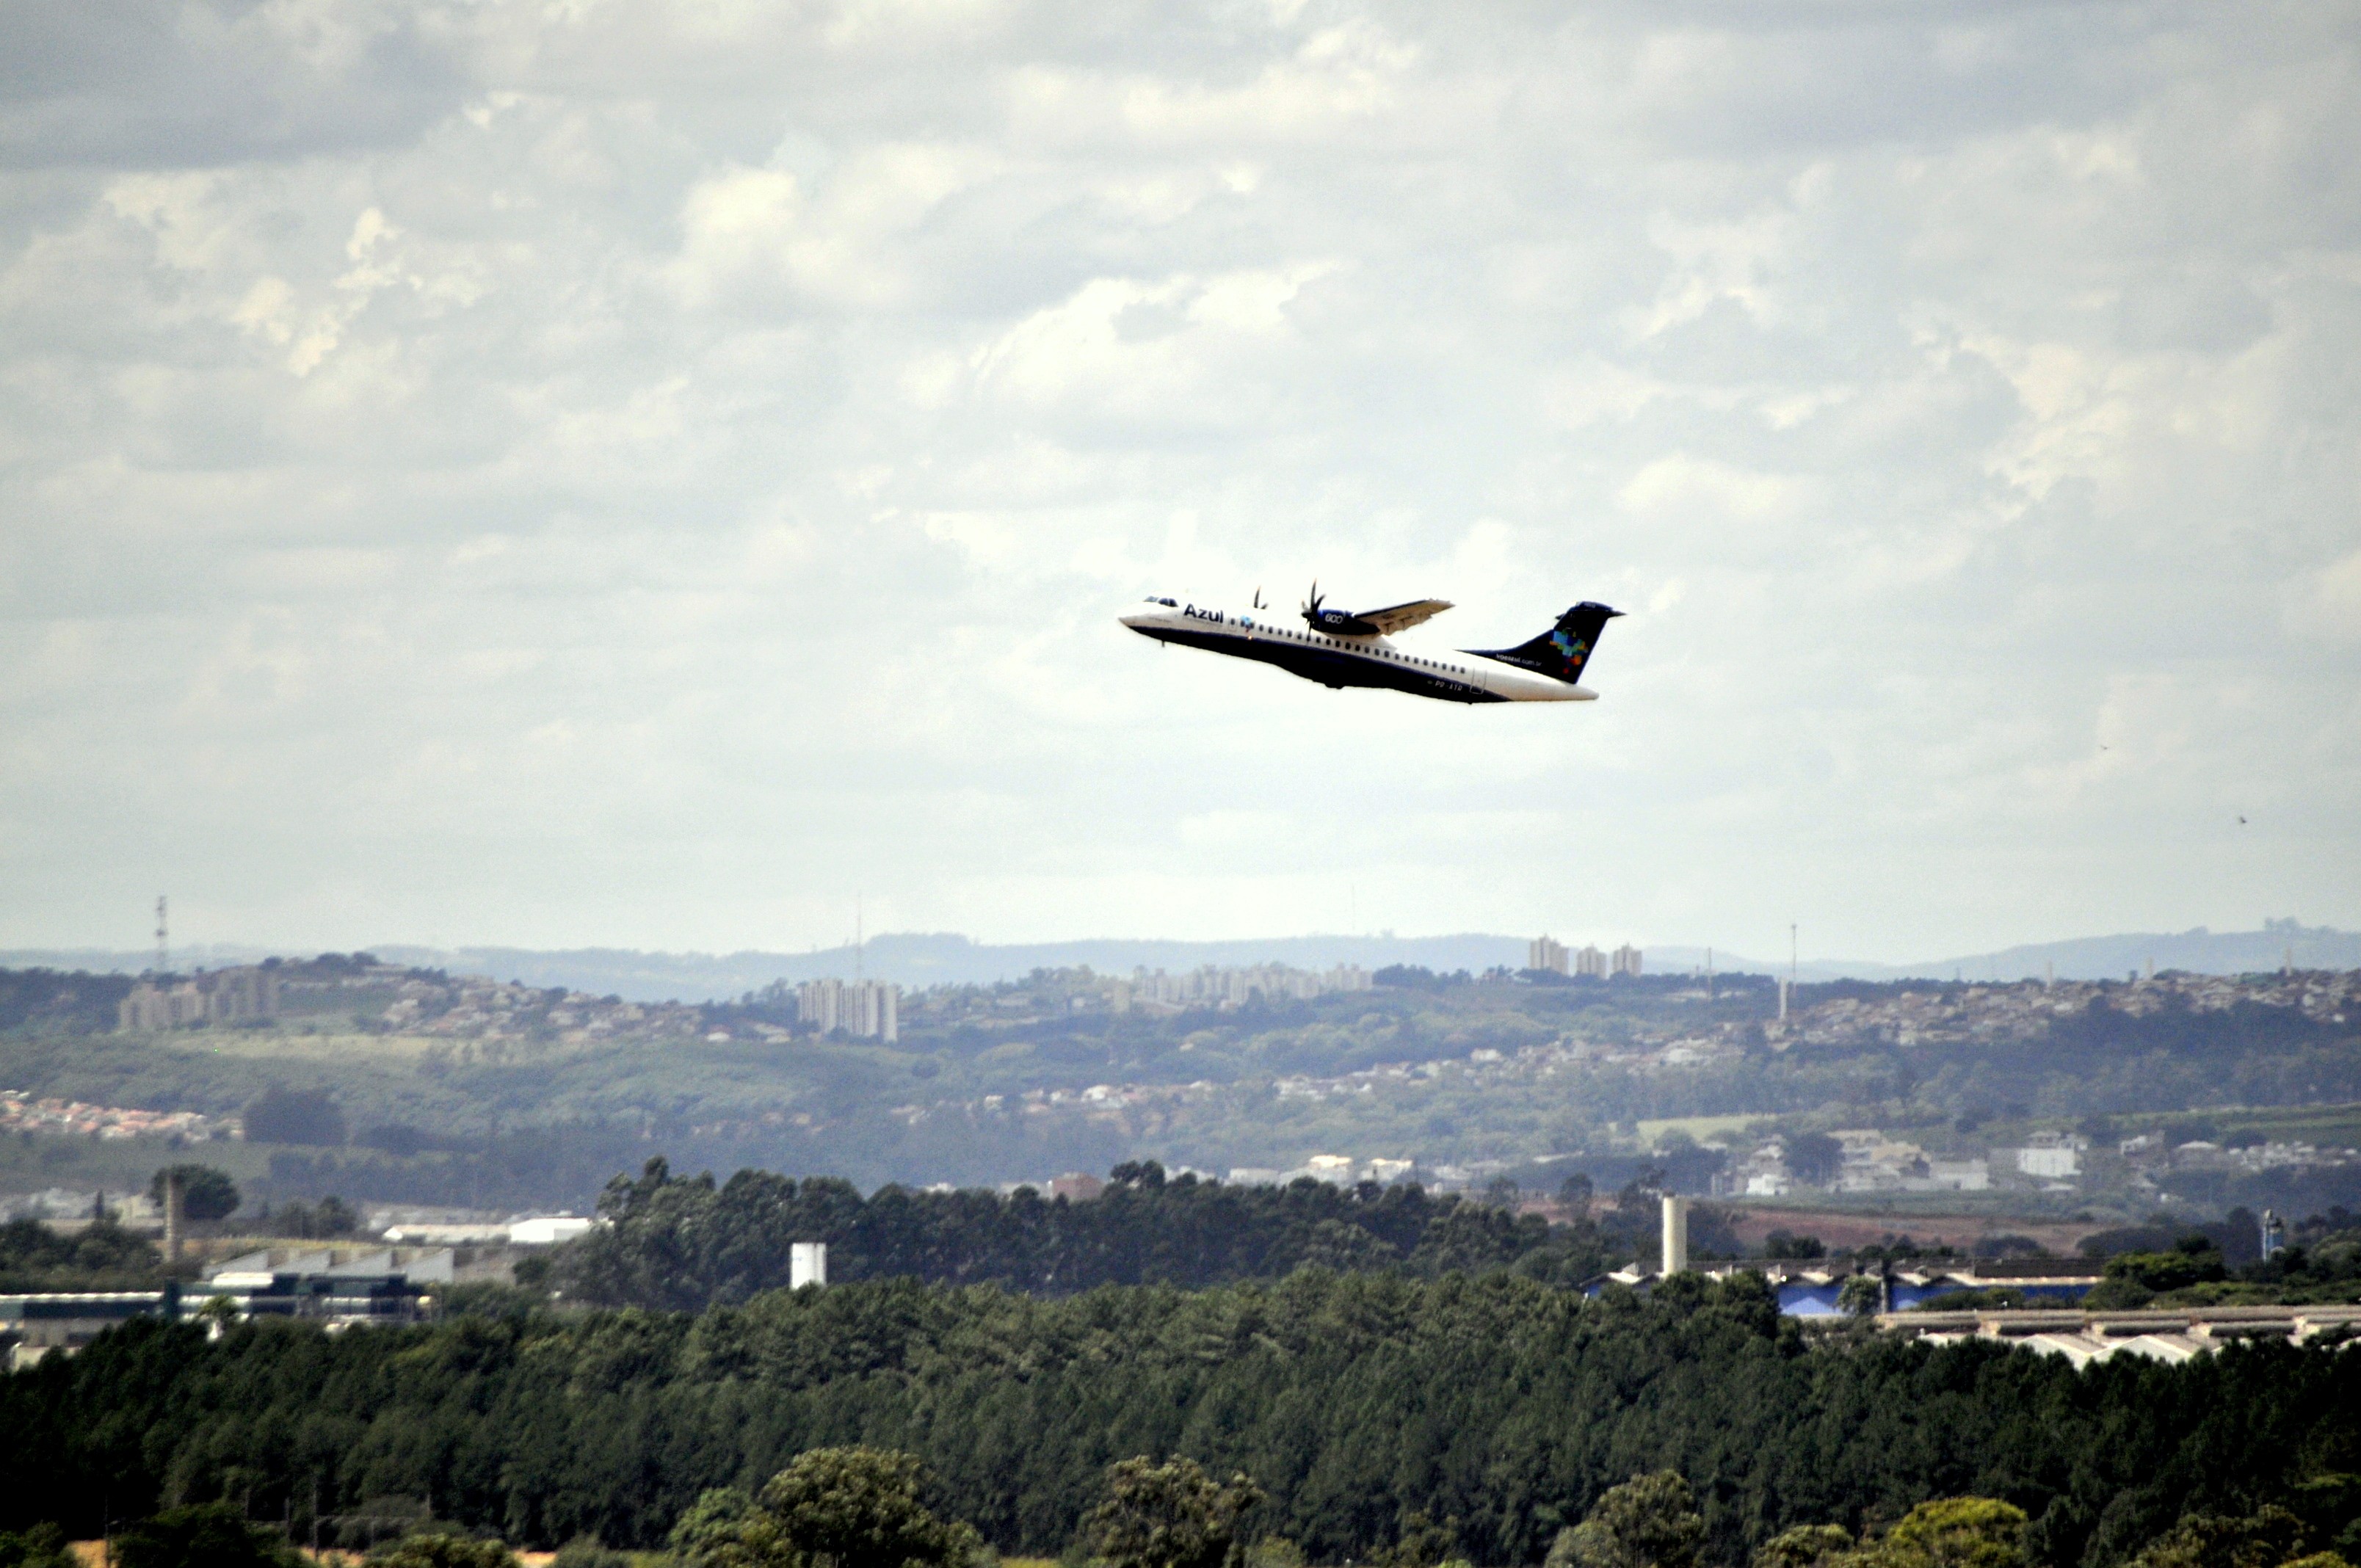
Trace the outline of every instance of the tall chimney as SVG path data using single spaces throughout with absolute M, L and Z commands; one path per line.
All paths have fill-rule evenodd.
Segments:
M 183 1199 L 181 1174 L 176 1169 L 167 1169 L 163 1181 L 165 1243 L 164 1250 L 167 1266 L 176 1265 L 181 1259 Z
M 1674 1194 L 1664 1194 L 1661 1200 L 1662 1223 L 1661 1274 L 1666 1276 L 1686 1272 L 1689 1266 L 1687 1228 L 1688 1198 Z

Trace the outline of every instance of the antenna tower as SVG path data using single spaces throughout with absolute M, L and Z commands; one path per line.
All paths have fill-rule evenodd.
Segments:
M 160 976 L 170 972 L 168 927 L 168 903 L 165 895 L 159 895 L 156 904 L 156 972 Z

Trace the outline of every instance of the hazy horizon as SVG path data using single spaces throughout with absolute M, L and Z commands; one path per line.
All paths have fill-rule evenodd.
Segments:
M 497 945 L 439 948 L 401 944 L 353 944 L 342 948 L 220 944 L 174 951 L 175 970 L 250 963 L 268 957 L 306 958 L 323 951 L 368 951 L 383 960 L 646 1001 L 728 999 L 773 982 L 861 973 L 913 986 L 1017 980 L 1035 969 L 1084 967 L 1119 975 L 1139 967 L 1182 972 L 1204 964 L 1246 966 L 1274 962 L 1318 970 L 1339 964 L 1420 966 L 1441 972 L 1522 967 L 1529 938 L 1491 931 L 1418 935 L 1318 933 L 1195 942 L 1156 938 L 1079 938 L 1040 943 L 989 944 L 956 932 L 872 933 L 858 953 L 848 945 L 787 952 L 744 948 L 717 952 L 605 948 L 536 949 Z M 1806 952 L 1795 968 L 1804 980 L 2113 980 L 2147 968 L 2231 975 L 2276 969 L 2285 958 L 2302 970 L 2361 970 L 2361 934 L 2276 922 L 2262 930 L 2118 933 L 1896 962 Z M 1650 974 L 1690 974 L 1709 964 L 1722 975 L 1786 973 L 1788 959 L 1689 943 L 1642 943 Z M 0 967 L 33 965 L 137 973 L 152 969 L 151 953 L 137 949 L 0 949 Z M 1609 950 L 1618 939 L 1560 932 L 1570 947 L 1591 941 Z

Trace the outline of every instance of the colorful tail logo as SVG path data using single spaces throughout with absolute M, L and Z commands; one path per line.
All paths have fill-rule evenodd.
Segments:
M 1624 613 L 1589 600 L 1572 608 L 1560 617 L 1553 630 L 1510 650 L 1477 651 L 1484 656 L 1548 675 L 1569 684 L 1578 681 L 1607 621 Z

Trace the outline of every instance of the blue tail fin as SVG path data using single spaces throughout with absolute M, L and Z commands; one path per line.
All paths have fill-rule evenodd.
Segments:
M 1490 659 L 1539 673 L 1570 684 L 1577 682 L 1608 620 L 1624 614 L 1602 604 L 1586 600 L 1564 612 L 1551 631 L 1511 649 L 1497 651 L 1470 651 Z

